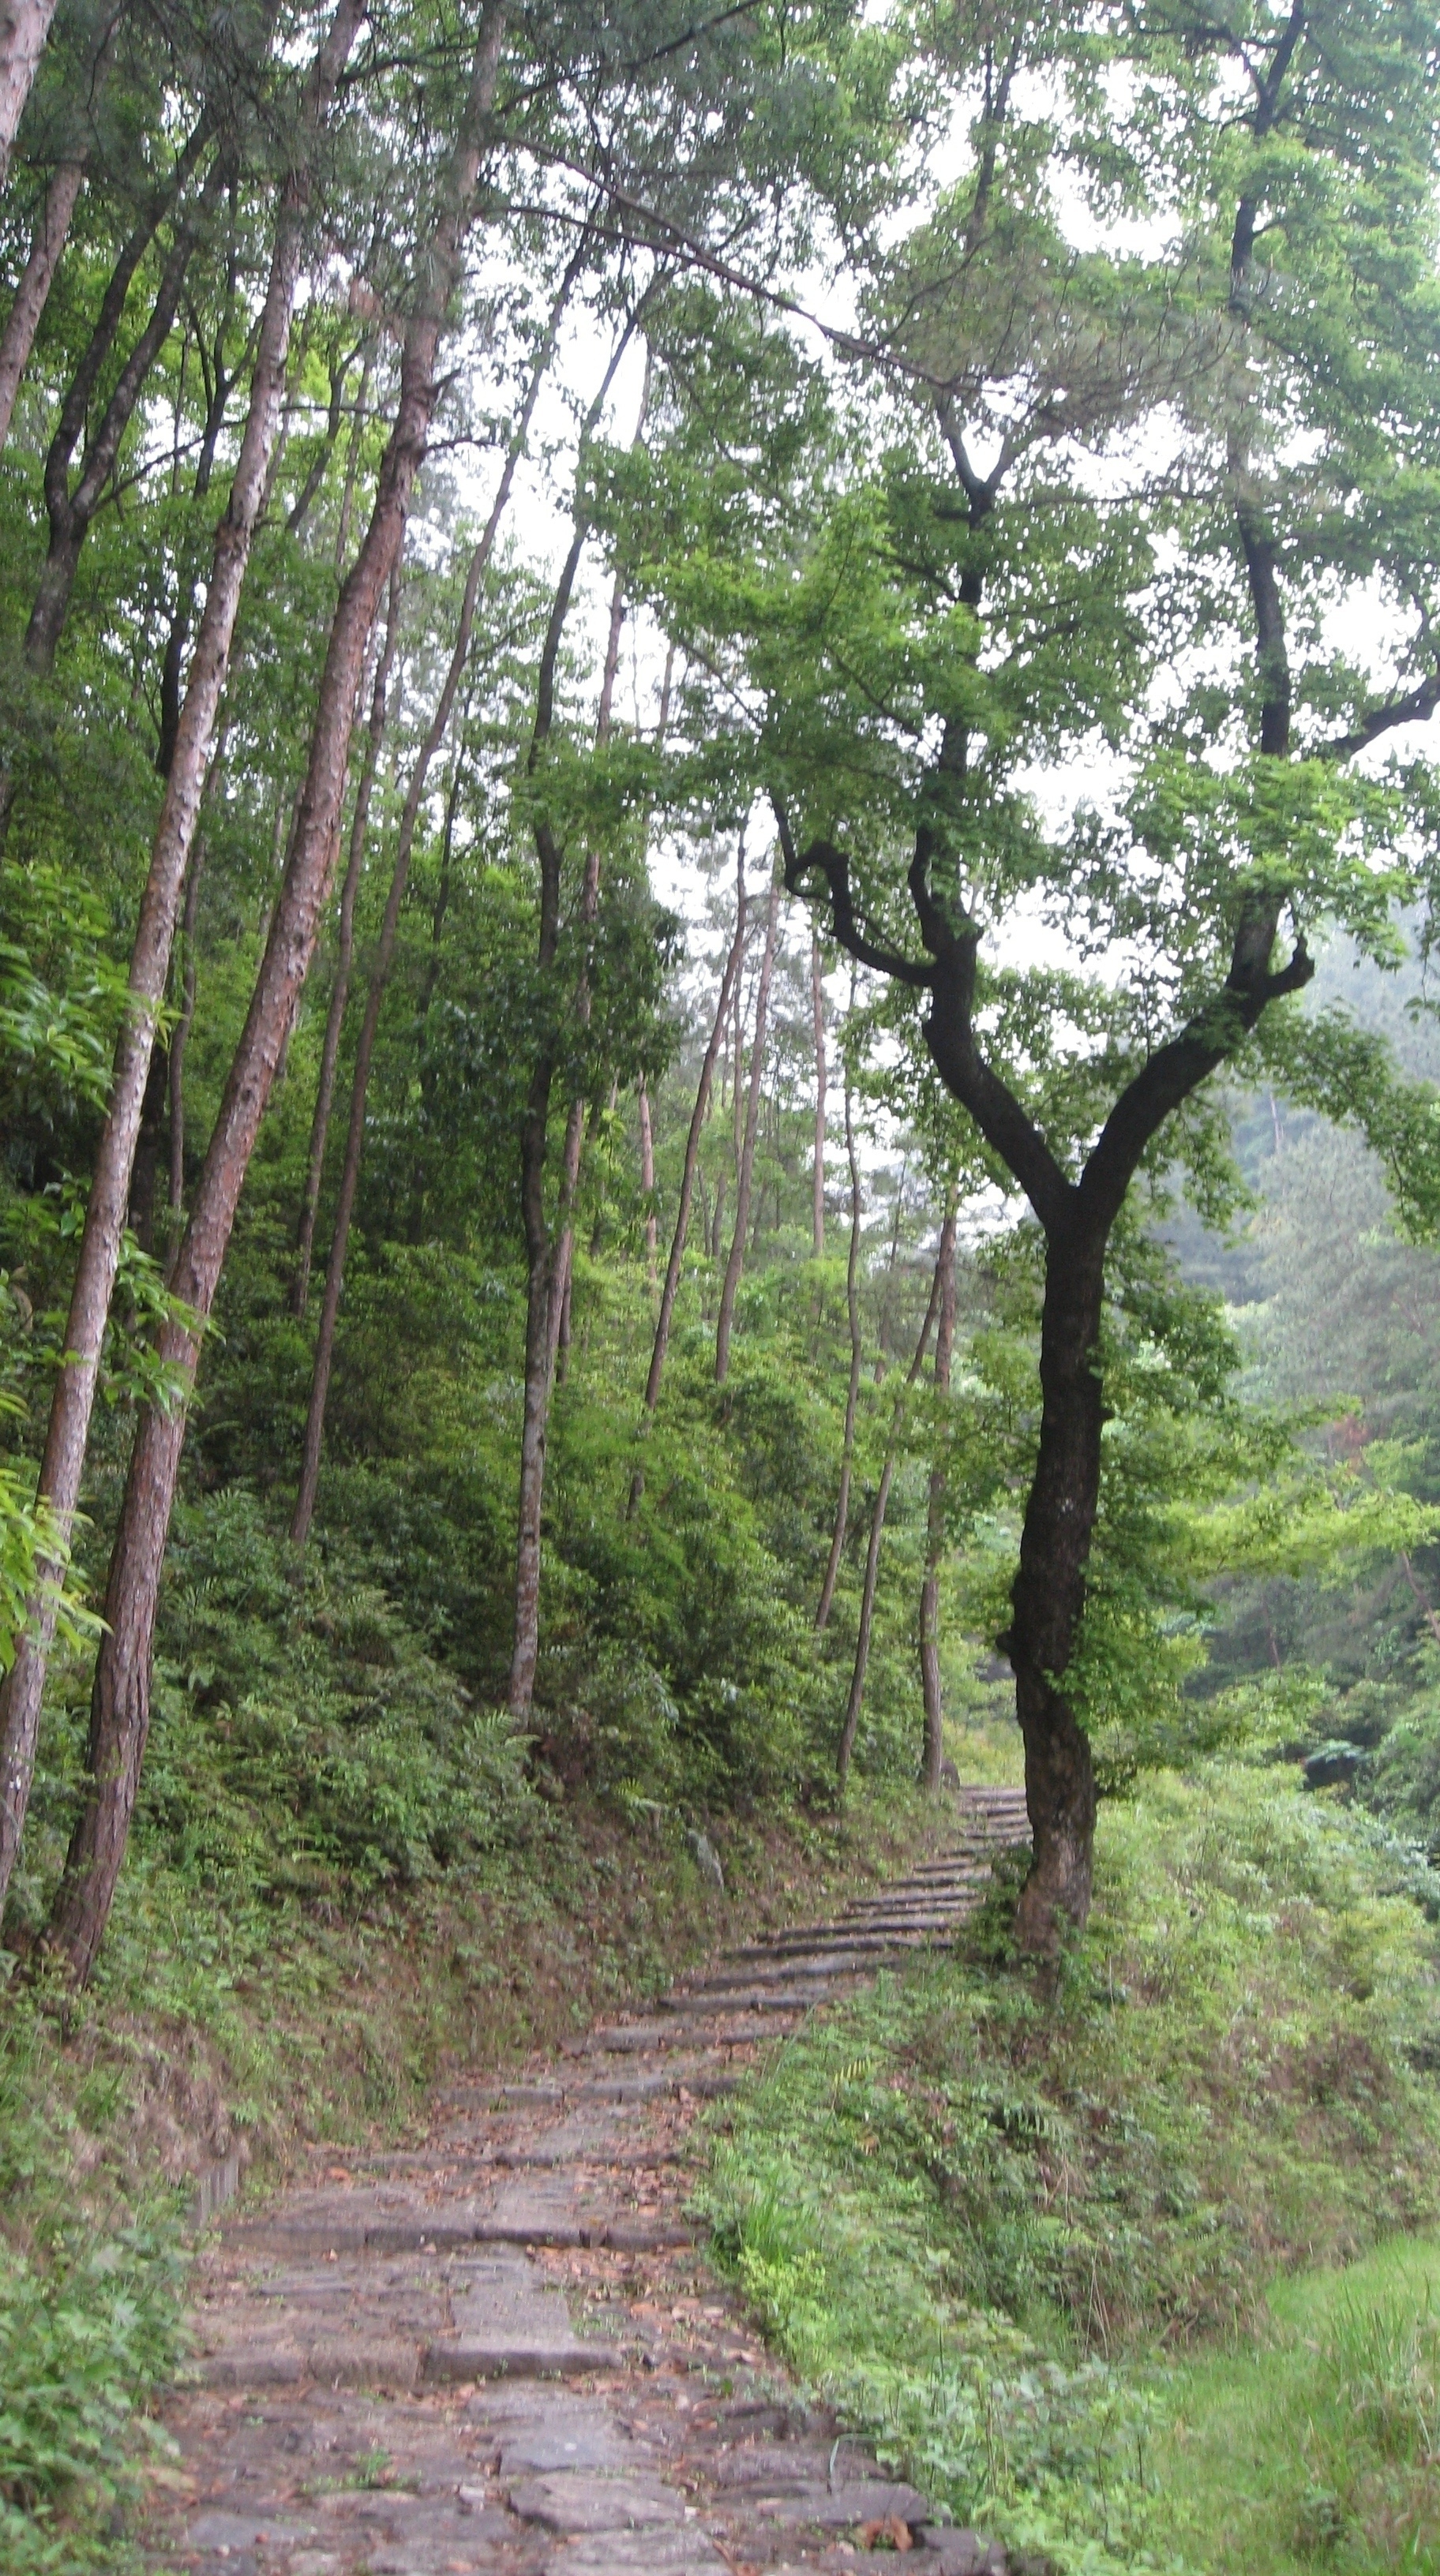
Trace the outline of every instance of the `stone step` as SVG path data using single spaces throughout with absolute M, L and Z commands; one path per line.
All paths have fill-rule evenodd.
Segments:
M 827 1983 L 842 1977 L 854 1978 L 859 1972 L 854 1948 L 846 1945 L 828 1946 L 813 1953 L 799 1951 L 787 1953 L 783 1959 L 768 1961 L 764 1956 L 738 1964 L 733 1970 L 719 1969 L 676 1992 L 683 2000 L 704 1997 L 720 1998 L 733 1992 L 791 1979 Z
M 813 2008 L 816 1998 L 814 1992 L 790 1983 L 778 1983 L 772 1987 L 758 1981 L 716 1996 L 712 2005 L 715 2012 L 741 2010 L 756 2014 L 803 2013 Z M 702 1991 L 678 1993 L 661 1999 L 661 2010 L 699 2023 L 705 2014 L 706 1999 Z M 851 1967 L 836 1972 L 832 1983 L 855 1983 L 858 1972 Z
M 351 2220 L 281 2216 L 247 2223 L 226 2241 L 238 2255 L 281 2263 L 315 2256 L 325 2261 L 367 2256 L 454 2255 L 476 2247 L 611 2247 L 618 2250 L 656 2250 L 692 2242 L 692 2231 L 681 2222 L 640 2216 L 632 2211 L 568 2198 L 563 2205 L 513 2187 L 481 2208 L 436 2206 Z M 639 2172 L 659 2168 L 637 2158 L 630 2169 Z
M 852 1931 L 880 1928 L 926 1932 L 967 1919 L 977 1911 L 983 1898 L 977 1893 L 919 1906 L 889 1908 L 877 1905 L 858 1908 L 842 1917 L 841 1928 Z
M 330 2388 L 414 2390 L 419 2385 L 505 2377 L 576 2376 L 623 2367 L 625 2357 L 619 2345 L 604 2339 L 579 2338 L 567 2328 L 534 2333 L 503 2327 L 437 2338 L 425 2344 L 368 2333 L 350 2337 L 323 2336 L 308 2344 L 281 2338 L 247 2338 L 198 2356 L 180 2375 L 180 2384 L 235 2391 L 292 2387 L 311 2381 Z
M 563 2042 L 567 2054 L 579 2056 L 644 2054 L 692 2044 L 695 2034 L 678 2011 L 666 2021 L 643 2025 L 619 2025 L 603 2027 L 578 2040 Z M 754 2017 L 749 2022 L 707 2023 L 706 2033 L 709 2045 L 716 2049 L 746 2047 L 770 2035 L 769 2027 Z M 799 2003 L 795 2011 L 807 2008 Z
M 841 1957 L 852 1964 L 854 1974 L 868 1973 L 871 1968 L 934 1946 L 932 1935 L 923 1932 L 881 1933 L 850 1931 L 838 1926 L 815 1956 L 826 1959 Z M 805 1974 L 810 1953 L 801 1947 L 786 1953 L 780 1965 L 786 1973 Z M 741 1965 L 756 1974 L 766 1965 L 765 1953 Z
M 782 1948 L 778 1945 L 755 1951 L 752 1956 L 782 1959 L 810 1954 L 814 1951 L 867 1938 L 875 1929 L 874 1917 L 855 1916 L 817 1927 L 811 1937 L 796 1936 Z M 928 1927 L 926 1920 L 915 1920 L 911 1913 L 902 1911 L 893 1919 L 900 1930 L 918 1941 L 924 1941 Z M 979 1900 L 957 1900 L 953 1907 L 928 1909 L 933 1913 L 944 1913 L 957 1919 L 968 1919 L 978 1908 Z
M 962 1861 L 948 1864 L 943 1868 L 916 1872 L 887 1892 L 899 1893 L 916 1889 L 924 1890 L 939 1885 L 973 1883 L 989 1874 L 993 1865 L 993 1854 L 979 1853 Z
M 575 2335 L 564 2293 L 523 2251 L 508 2245 L 460 2260 L 389 2264 L 351 2257 L 307 2270 L 292 2266 L 252 2281 L 244 2312 L 218 2306 L 200 2317 L 194 2373 L 204 2386 L 281 2386 L 308 2379 L 328 2385 L 414 2387 L 416 2382 L 608 2369 L 622 2359 L 618 2344 L 590 2342 Z
M 555 2170 L 602 2162 L 611 2171 L 648 2170 L 683 2160 L 680 2149 L 668 2146 L 640 2152 L 597 2146 L 582 2148 L 570 2143 L 551 2144 L 542 2139 L 529 2146 L 496 2147 L 492 2161 L 499 2171 Z

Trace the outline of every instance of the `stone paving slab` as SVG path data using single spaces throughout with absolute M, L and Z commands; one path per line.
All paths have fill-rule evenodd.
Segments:
M 698 2529 L 675 2532 L 648 2531 L 631 2535 L 609 2534 L 568 2543 L 545 2561 L 545 2576 L 716 2576 L 730 2564 L 707 2535 Z
M 633 2530 L 685 2523 L 686 2509 L 679 2495 L 654 2477 L 640 2479 L 630 2474 L 563 2470 L 520 2478 L 508 2488 L 508 2506 L 522 2521 L 539 2523 L 561 2536 Z
M 597 2027 L 514 2080 L 459 2083 L 435 2099 L 423 2141 L 382 2155 L 317 2150 L 305 2180 L 265 2209 L 231 2212 L 199 2265 L 196 2363 L 170 2409 L 189 2490 L 156 2502 L 148 2565 L 198 2576 L 681 2576 L 895 2568 L 896 2552 L 871 2550 L 866 2526 L 892 2521 L 928 2576 L 1005 2576 L 1003 2557 L 972 2535 L 938 2532 L 925 2496 L 885 2474 L 824 2410 L 803 2405 L 762 2351 L 751 2322 L 698 2256 L 684 2209 L 689 2132 L 704 2100 L 726 2092 L 808 2012 L 907 1950 L 949 1937 L 980 1900 L 991 1852 L 1017 1836 L 1015 1802 L 959 1803 L 956 1853 L 827 1923 L 730 1953 L 646 2015 Z

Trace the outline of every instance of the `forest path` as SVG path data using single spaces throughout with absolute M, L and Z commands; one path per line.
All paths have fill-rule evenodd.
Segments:
M 694 2179 L 687 2136 L 705 2100 L 735 2089 L 762 2047 L 877 1969 L 952 1933 L 980 1901 L 996 1850 L 1028 1837 L 1022 1792 L 973 1786 L 958 1792 L 955 1831 L 941 1852 L 847 1906 L 838 1919 L 734 1949 L 676 1987 L 651 2017 L 597 2026 L 520 2081 L 465 2083 L 437 2098 L 425 2143 L 402 2154 L 317 2156 L 314 2179 L 220 2230 L 196 2269 L 196 2361 L 168 2416 L 183 2465 L 147 2536 L 153 2565 L 216 2576 L 715 2576 L 804 2568 L 892 2568 L 897 2546 L 936 2576 L 1004 2569 L 999 2551 L 929 2523 L 927 2499 L 892 2479 L 789 2383 L 709 2269 L 682 2206 Z

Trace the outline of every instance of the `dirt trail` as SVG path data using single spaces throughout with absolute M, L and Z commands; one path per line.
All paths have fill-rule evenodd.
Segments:
M 196 2365 L 169 2413 L 187 2473 L 149 2535 L 153 2564 L 219 2576 L 708 2576 L 809 2567 L 894 2568 L 897 2545 L 929 2576 L 970 2576 L 1005 2564 L 972 2535 L 936 2529 L 925 2497 L 891 2479 L 788 2383 L 706 2265 L 684 2216 L 688 2131 L 705 2100 L 735 2088 L 762 2046 L 887 1962 L 947 1936 L 979 1902 L 996 1848 L 1027 1836 L 1021 1792 L 962 1789 L 949 1848 L 820 1924 L 734 1950 L 674 1989 L 651 2017 L 596 2027 L 524 2081 L 460 2087 L 437 2100 L 427 2143 L 404 2154 L 317 2158 L 313 2178 L 263 2212 L 227 2222 L 197 2268 Z

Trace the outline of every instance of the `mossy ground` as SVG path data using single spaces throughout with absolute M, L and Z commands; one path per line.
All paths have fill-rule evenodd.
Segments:
M 1435 1933 L 1408 1890 L 1406 1862 L 1357 1813 L 1296 1791 L 1291 1773 L 1230 1763 L 1185 1780 L 1158 1774 L 1101 1814 L 1095 1914 L 1049 2005 L 1005 1952 L 1003 1898 L 955 1954 L 827 2016 L 781 2051 L 769 2075 L 726 2116 L 707 2188 L 720 2256 L 738 2271 L 777 2346 L 964 2520 L 979 2520 L 1066 2570 L 1181 2566 L 1262 2576 L 1318 2565 L 1359 2571 L 1440 2566 L 1432 2399 L 1438 2344 L 1426 2305 L 1440 2205 L 1440 2094 L 1432 2073 L 1440 2015 Z

